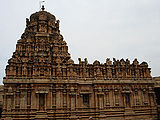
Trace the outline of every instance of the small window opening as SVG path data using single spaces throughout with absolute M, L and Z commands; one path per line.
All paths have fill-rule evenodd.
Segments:
M 41 72 L 40 76 L 44 76 L 43 72 L 42 74 Z

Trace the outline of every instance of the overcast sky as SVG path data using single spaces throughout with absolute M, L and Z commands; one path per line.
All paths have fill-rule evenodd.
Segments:
M 160 0 L 46 0 L 45 5 L 46 10 L 55 15 L 60 21 L 60 27 L 61 33 L 68 44 L 70 53 L 73 60 L 77 63 L 79 57 L 83 59 L 88 58 L 89 63 L 93 63 L 94 60 L 98 60 L 102 63 L 104 63 L 107 57 L 111 59 L 115 58 L 119 59 L 124 58 L 124 59 L 129 58 L 132 62 L 136 57 L 140 62 L 144 61 L 148 62 L 149 66 L 152 70 L 152 76 L 160 76 L 160 10 Z M 1 11 L 0 24 L 0 83 L 2 83 L 3 78 L 5 75 L 4 71 L 8 60 L 12 55 L 15 50 L 16 44 L 18 39 L 20 39 L 21 35 L 24 31 L 25 27 L 25 19 L 29 17 L 33 12 L 39 11 L 39 0 L 2 0 L 0 10 Z

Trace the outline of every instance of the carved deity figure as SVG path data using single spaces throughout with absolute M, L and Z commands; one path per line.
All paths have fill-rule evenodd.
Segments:
M 57 66 L 57 71 L 56 72 L 58 77 L 62 76 L 62 73 L 60 65 Z
M 141 76 L 139 74 L 139 70 L 140 69 L 136 68 L 135 73 L 136 77 L 137 77 Z
M 98 77 L 102 77 L 102 72 L 100 68 L 97 68 L 96 73 L 97 78 Z
M 126 65 L 130 65 L 130 62 L 127 58 L 126 61 Z
M 88 63 L 88 61 L 86 57 L 84 60 L 85 61 L 85 65 L 89 64 Z
M 146 69 L 146 74 L 147 76 L 145 77 L 151 77 L 150 72 L 150 70 L 148 69 Z
M 125 64 L 125 63 L 124 59 L 121 59 L 120 61 L 120 65 L 124 66 Z
M 81 64 L 81 58 L 78 58 L 79 64 Z
M 60 22 L 58 19 L 56 22 L 56 28 L 60 29 L 59 28 Z
M 62 62 L 59 56 L 58 56 L 56 60 L 56 63 L 60 64 Z
M 22 75 L 27 75 L 27 68 L 28 67 L 24 66 L 22 68 Z
M 108 68 L 107 71 L 107 75 L 110 79 L 112 76 L 112 72 L 111 68 Z
M 39 32 L 47 32 L 46 25 L 42 24 L 40 24 L 39 27 Z
M 114 57 L 113 60 L 113 65 L 117 65 L 117 61 Z
M 110 59 L 108 57 L 106 60 L 106 65 L 112 65 L 112 63 Z
M 88 72 L 86 68 L 84 68 L 83 71 L 83 77 L 88 77 Z
M 139 65 L 139 63 L 136 58 L 133 62 L 134 65 Z
M 26 19 L 26 24 L 27 28 L 29 24 L 29 19 L 27 17 Z

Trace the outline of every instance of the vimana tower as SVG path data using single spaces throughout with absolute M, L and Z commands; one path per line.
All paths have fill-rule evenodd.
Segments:
M 8 60 L 8 64 L 6 67 L 6 76 L 3 80 L 4 86 L 3 105 L 2 120 L 86 120 L 90 119 L 97 120 L 156 120 L 157 116 L 155 96 L 155 93 L 153 89 L 154 83 L 150 74 L 150 69 L 146 62 L 139 63 L 136 58 L 131 64 L 128 59 L 124 60 L 124 59 L 119 60 L 113 59 L 113 61 L 107 58 L 105 63 L 101 63 L 97 60 L 92 64 L 88 63 L 87 59 L 81 60 L 79 57 L 79 63 L 75 64 L 68 52 L 68 47 L 61 34 L 59 28 L 59 22 L 55 16 L 46 11 L 43 6 L 41 11 L 35 13 L 30 16 L 30 19 L 26 19 L 26 27 L 24 32 L 21 37 L 21 39 L 17 41 L 16 49 L 12 57 Z

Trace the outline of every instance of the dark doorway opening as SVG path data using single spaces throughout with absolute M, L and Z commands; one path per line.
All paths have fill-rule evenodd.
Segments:
M 125 104 L 127 108 L 130 108 L 131 107 L 130 102 L 130 95 L 131 94 L 127 93 L 124 95 L 125 99 Z
M 89 106 L 89 94 L 83 94 L 83 103 L 85 106 Z
M 154 91 L 156 95 L 156 101 L 159 106 L 160 104 L 160 88 L 154 88 Z
M 160 88 L 154 88 L 154 91 L 156 96 L 157 108 L 158 115 L 158 119 L 160 119 Z
M 1 119 L 2 109 L 2 108 L 0 108 L 0 117 Z
M 39 110 L 44 110 L 45 108 L 45 94 L 39 94 Z

